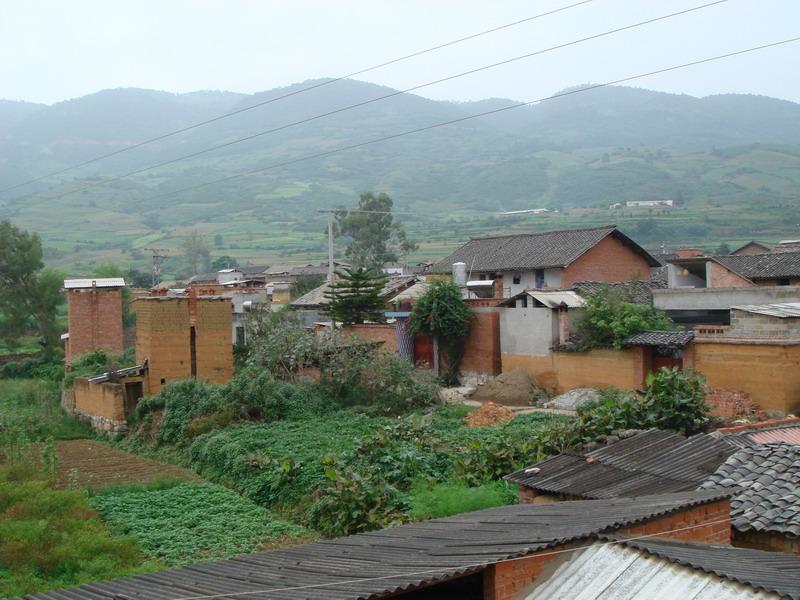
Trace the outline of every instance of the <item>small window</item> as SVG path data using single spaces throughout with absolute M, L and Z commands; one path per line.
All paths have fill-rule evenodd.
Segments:
M 513 278 L 513 282 L 515 285 L 519 285 L 521 282 L 521 275 L 514 275 Z
M 545 283 L 545 275 L 543 270 L 535 270 L 535 287 L 540 288 L 544 287 Z
M 779 286 L 787 286 L 791 285 L 791 282 L 789 278 L 780 278 L 782 279 L 778 279 L 777 284 Z
M 165 378 L 161 378 L 160 381 L 161 385 L 162 385 L 166 384 L 166 380 Z

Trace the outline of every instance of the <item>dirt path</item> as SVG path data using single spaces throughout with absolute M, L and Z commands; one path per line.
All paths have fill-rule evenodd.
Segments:
M 58 463 L 57 478 L 58 487 L 65 487 L 71 484 L 76 484 L 81 487 L 101 488 L 113 485 L 144 483 L 170 478 L 184 479 L 188 481 L 202 481 L 197 475 L 188 470 L 147 459 L 134 455 L 93 440 L 71 440 L 57 442 Z

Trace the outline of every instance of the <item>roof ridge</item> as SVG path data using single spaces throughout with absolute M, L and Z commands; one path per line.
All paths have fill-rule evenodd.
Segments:
M 527 236 L 536 236 L 556 233 L 573 232 L 608 230 L 618 229 L 617 224 L 612 224 L 601 226 L 589 227 L 573 228 L 557 229 L 538 232 L 523 232 L 517 233 L 470 237 L 469 241 L 478 240 L 497 239 Z

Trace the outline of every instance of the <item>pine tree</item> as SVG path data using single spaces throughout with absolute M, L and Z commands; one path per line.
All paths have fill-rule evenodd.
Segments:
M 344 269 L 338 273 L 340 279 L 329 286 L 324 295 L 329 302 L 323 311 L 335 321 L 345 324 L 358 324 L 366 321 L 377 322 L 385 322 L 385 303 L 381 296 L 386 280 L 385 276 L 369 269 L 361 268 L 357 269 Z

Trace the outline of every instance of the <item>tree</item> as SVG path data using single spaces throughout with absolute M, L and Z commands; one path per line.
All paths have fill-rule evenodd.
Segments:
M 219 270 L 231 268 L 235 268 L 239 267 L 238 261 L 234 258 L 230 256 L 226 255 L 222 255 L 213 260 L 211 264 L 211 270 Z
M 587 350 L 600 347 L 610 347 L 621 350 L 625 339 L 634 334 L 652 330 L 665 330 L 674 329 L 675 325 L 664 312 L 652 306 L 634 303 L 624 291 L 606 286 L 602 290 L 588 298 L 584 307 L 582 316 L 576 322 L 577 345 L 579 350 Z
M 186 260 L 191 269 L 193 274 L 198 274 L 200 266 L 205 271 L 211 270 L 211 261 L 210 248 L 206 240 L 194 229 L 189 236 L 181 244 Z
M 56 271 L 45 269 L 43 264 L 41 240 L 37 234 L 31 234 L 16 227 L 6 220 L 0 223 L 0 311 L 3 317 L 0 335 L 11 346 L 16 345 L 20 336 L 33 330 L 37 332 L 46 350 L 54 350 L 58 345 L 58 326 L 56 318 L 57 306 L 65 300 L 60 291 L 63 277 Z
M 358 324 L 366 321 L 377 322 L 385 322 L 385 302 L 380 295 L 386 283 L 386 277 L 369 269 L 359 268 L 357 269 L 345 269 L 339 272 L 340 279 L 329 286 L 324 295 L 329 302 L 325 307 L 324 312 L 334 320 L 346 324 Z
M 402 224 L 396 221 L 391 213 L 393 201 L 387 194 L 381 193 L 375 196 L 371 191 L 360 195 L 358 210 L 371 212 L 349 212 L 343 208 L 336 212 L 335 233 L 336 237 L 349 237 L 350 241 L 345 250 L 346 257 L 357 267 L 369 268 L 378 271 L 387 263 L 395 262 L 417 248 L 416 244 L 408 238 Z
M 436 339 L 443 351 L 445 377 L 451 383 L 456 383 L 458 374 L 458 366 L 463 355 L 464 344 L 471 328 L 472 316 L 468 308 L 463 301 L 460 288 L 451 281 L 436 280 L 431 282 L 427 290 L 417 301 L 413 308 L 410 320 L 412 329 Z
M 722 242 L 717 248 L 715 253 L 718 255 L 727 255 L 731 253 L 731 250 L 729 246 L 726 242 Z

